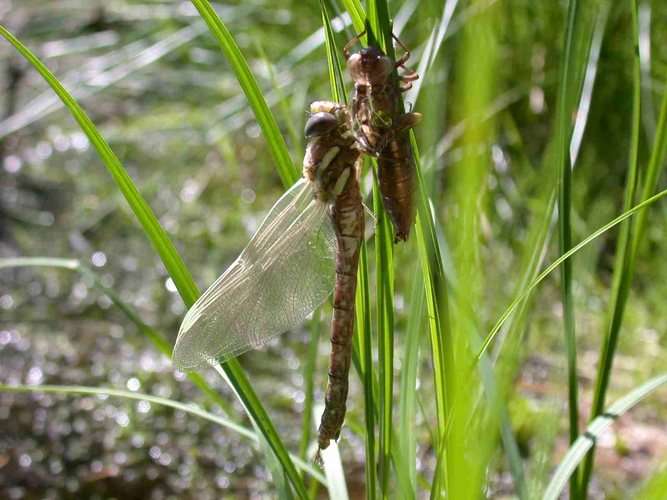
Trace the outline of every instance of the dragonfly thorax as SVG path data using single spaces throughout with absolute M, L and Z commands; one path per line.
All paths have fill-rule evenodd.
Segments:
M 309 141 L 304 159 L 303 169 L 305 178 L 313 184 L 315 197 L 321 201 L 331 205 L 344 192 L 351 177 L 355 177 L 355 165 L 360 153 L 356 147 L 356 139 L 350 128 L 350 118 L 345 106 L 331 101 L 316 101 L 310 105 L 311 115 L 306 124 L 304 132 Z

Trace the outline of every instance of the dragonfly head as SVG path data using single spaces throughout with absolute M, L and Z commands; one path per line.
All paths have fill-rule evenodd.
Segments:
M 311 104 L 310 109 L 311 115 L 307 121 L 304 130 L 304 134 L 306 138 L 310 139 L 327 135 L 341 125 L 345 123 L 345 111 L 343 105 L 330 101 L 316 101 Z
M 318 112 L 311 115 L 307 121 L 304 130 L 305 137 L 309 139 L 316 137 L 320 137 L 329 133 L 338 127 L 339 123 L 335 115 L 328 112 Z
M 360 51 L 351 55 L 347 60 L 348 70 L 352 78 L 356 83 L 364 85 L 375 84 L 381 84 L 387 81 L 394 69 L 395 62 L 379 49 L 374 47 L 365 47 Z

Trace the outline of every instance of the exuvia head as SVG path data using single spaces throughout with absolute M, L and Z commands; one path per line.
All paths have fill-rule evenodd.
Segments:
M 347 61 L 348 70 L 353 80 L 357 83 L 365 85 L 372 84 L 380 84 L 386 82 L 389 77 L 394 70 L 395 62 L 379 49 L 374 47 L 365 47 L 361 51 L 351 54 Z

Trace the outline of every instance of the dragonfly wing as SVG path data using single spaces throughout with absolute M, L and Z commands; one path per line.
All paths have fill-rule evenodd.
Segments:
M 315 201 L 311 185 L 301 179 L 273 207 L 249 243 L 238 258 L 199 299 L 185 316 L 176 341 L 173 358 L 175 366 L 182 371 L 198 370 L 208 363 L 223 362 L 264 343 L 298 324 L 330 295 L 335 283 L 335 235 L 326 204 Z

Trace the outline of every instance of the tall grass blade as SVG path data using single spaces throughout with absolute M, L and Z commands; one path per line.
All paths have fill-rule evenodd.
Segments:
M 483 494 L 485 478 L 492 450 L 498 438 L 499 417 L 497 405 L 480 403 L 483 384 L 476 372 L 467 374 L 462 369 L 471 361 L 476 343 L 472 332 L 479 316 L 476 309 L 483 301 L 484 280 L 482 258 L 482 214 L 487 202 L 486 189 L 490 166 L 488 159 L 480 150 L 485 150 L 495 140 L 495 125 L 493 120 L 484 118 L 496 92 L 497 38 L 494 9 L 490 9 L 465 25 L 458 56 L 463 63 L 456 82 L 461 92 L 453 98 L 460 98 L 460 112 L 471 121 L 463 134 L 461 142 L 462 154 L 453 166 L 452 183 L 452 197 L 456 211 L 448 222 L 453 241 L 452 252 L 454 267 L 456 271 L 456 284 L 450 304 L 453 310 L 450 333 L 453 356 L 452 369 L 448 372 L 447 390 L 451 401 L 447 424 L 450 430 L 445 439 L 443 456 L 445 463 L 437 468 L 445 471 L 445 485 L 447 496 L 453 498 L 476 498 Z M 431 496 L 441 495 L 440 491 L 432 489 Z M 475 447 L 475 453 L 468 453 L 471 446 Z M 483 435 L 484 439 L 472 438 Z
M 353 24 L 354 28 L 358 34 L 362 32 L 365 27 L 366 19 L 366 14 L 362 5 L 359 0 L 341 0 L 341 4 L 342 4 L 349 14 Z M 362 43 L 363 43 L 365 39 L 362 39 Z
M 330 17 L 322 0 L 320 0 L 320 6 L 322 17 L 322 21 L 325 34 L 325 43 L 331 88 L 334 101 L 346 103 L 347 99 L 343 74 L 340 62 L 338 51 L 335 40 L 334 32 Z
M 360 263 L 358 273 L 358 290 L 356 300 L 356 318 L 358 343 L 363 370 L 361 374 L 363 382 L 364 399 L 365 449 L 366 497 L 371 500 L 377 498 L 377 478 L 376 459 L 377 455 L 376 440 L 376 417 L 377 413 L 376 386 L 373 367 L 373 343 L 371 323 L 370 286 L 370 279 L 367 260 L 367 244 L 363 240 L 360 255 Z
M 625 311 L 625 307 L 630 291 L 633 271 L 632 254 L 633 225 L 629 221 L 621 225 L 615 253 L 614 271 L 608 313 L 607 330 L 602 342 L 601 351 L 591 411 L 591 420 L 600 415 L 604 407 L 616 350 Z M 633 85 L 631 138 L 623 206 L 626 211 L 635 203 L 637 186 L 640 172 L 638 163 L 641 117 L 641 64 L 639 52 L 638 0 L 632 0 L 631 5 L 633 42 Z M 594 446 L 585 460 L 581 475 L 581 495 L 586 495 L 594 464 Z
M 598 416 L 588 425 L 585 432 L 573 443 L 565 456 L 561 461 L 544 494 L 543 500 L 557 500 L 561 493 L 569 477 L 575 470 L 588 451 L 594 446 L 597 440 L 609 426 L 622 415 L 632 408 L 642 400 L 667 383 L 667 372 L 649 380 L 633 390 L 610 406 L 606 411 Z
M 393 405 L 394 309 L 394 275 L 392 230 L 390 222 L 384 209 L 376 177 L 373 188 L 374 210 L 378 217 L 376 228 L 375 244 L 376 256 L 376 294 L 379 370 L 379 421 L 380 427 L 378 468 L 379 474 L 380 497 L 388 499 L 391 495 L 390 491 L 391 459 L 392 455 Z M 369 22 L 368 36 L 369 44 L 373 44 L 373 40 L 379 41 L 378 45 L 389 57 L 393 58 L 393 48 L 387 2 L 369 0 L 367 18 Z
M 579 0 L 569 0 L 563 59 L 560 71 L 559 103 L 557 115 L 557 137 L 559 156 L 560 185 L 558 203 L 560 246 L 560 253 L 564 255 L 572 246 L 572 230 L 571 223 L 572 201 L 572 171 L 570 151 L 571 133 L 571 116 L 575 101 L 569 96 L 574 85 L 571 65 L 575 48 L 574 39 L 579 7 Z M 578 386 L 575 317 L 575 311 L 572 287 L 572 260 L 567 259 L 561 267 L 561 297 L 563 305 L 564 331 L 567 354 L 569 427 L 570 443 L 574 442 L 578 436 Z M 571 478 L 570 495 L 573 499 L 577 497 L 578 487 L 576 475 Z
M 113 152 L 84 111 L 46 67 L 19 41 L 8 32 L 4 27 L 0 26 L 0 33 L 24 56 L 61 98 L 93 145 L 131 208 L 146 235 L 163 262 L 186 306 L 191 307 L 198 297 L 199 293 L 189 272 L 174 246 Z M 225 364 L 224 369 L 243 405 L 258 425 L 278 457 L 300 496 L 306 498 L 305 487 L 273 425 L 256 395 L 235 359 Z
M 415 434 L 417 402 L 417 378 L 419 363 L 419 349 L 424 310 L 424 291 L 421 277 L 416 269 L 414 276 L 410 298 L 410 303 L 408 323 L 405 333 L 406 338 L 405 351 L 401 367 L 398 413 L 399 417 L 399 423 L 397 437 L 397 445 L 404 459 L 403 466 L 407 471 L 409 479 L 409 489 L 415 498 L 417 494 L 416 438 Z
M 303 427 L 299 455 L 304 460 L 311 440 L 311 431 L 313 419 L 314 393 L 314 381 L 317 365 L 318 350 L 320 337 L 321 308 L 318 308 L 313 314 L 310 324 L 310 330 L 311 336 L 308 351 L 304 365 L 304 372 L 303 374 L 305 383 L 304 414 L 302 420 Z

